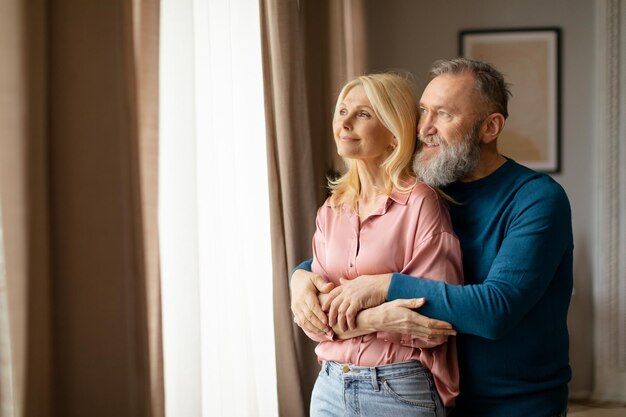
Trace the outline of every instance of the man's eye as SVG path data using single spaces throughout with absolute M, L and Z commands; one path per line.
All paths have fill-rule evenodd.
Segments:
M 419 108 L 418 111 L 420 115 L 424 115 L 427 114 L 427 110 L 424 108 Z
M 442 118 L 448 119 L 452 116 L 450 114 L 444 111 L 438 111 L 438 116 Z

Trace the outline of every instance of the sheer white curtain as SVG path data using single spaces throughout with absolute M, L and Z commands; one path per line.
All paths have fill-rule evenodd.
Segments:
M 272 304 L 272 285 L 266 150 L 258 0 L 161 0 L 161 121 L 160 224 L 161 236 L 164 358 L 167 416 L 278 416 Z
M 2 212 L 0 206 L 0 416 L 7 417 L 14 417 L 12 369 L 11 350 L 8 313 L 8 297 L 5 270 L 4 242 L 2 222 Z

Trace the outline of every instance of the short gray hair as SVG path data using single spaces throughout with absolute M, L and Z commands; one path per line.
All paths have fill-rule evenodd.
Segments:
M 502 114 L 506 119 L 508 116 L 508 100 L 511 95 L 510 86 L 504 79 L 504 75 L 491 64 L 475 60 L 464 58 L 455 58 L 447 60 L 439 60 L 434 62 L 430 70 L 430 80 L 438 76 L 446 74 L 451 74 L 456 75 L 464 73 L 469 73 L 473 75 L 475 79 L 475 89 L 485 104 L 487 105 L 490 112 L 497 112 Z

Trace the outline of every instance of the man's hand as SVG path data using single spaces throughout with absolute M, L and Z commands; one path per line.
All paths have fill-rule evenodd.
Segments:
M 291 295 L 291 308 L 296 324 L 304 330 L 314 333 L 324 332 L 328 328 L 326 315 L 322 310 L 317 296 L 318 292 L 327 293 L 334 289 L 334 284 L 326 281 L 320 276 L 311 272 L 303 270 L 296 270 L 292 276 L 290 285 Z
M 358 319 L 359 327 L 367 328 L 372 331 L 383 331 L 395 333 L 406 334 L 431 340 L 444 336 L 457 335 L 451 324 L 443 321 L 432 319 L 416 313 L 413 309 L 417 309 L 425 304 L 426 300 L 422 298 L 418 299 L 400 299 L 384 303 L 379 306 L 365 310 L 359 314 Z
M 392 274 L 385 274 L 381 275 L 364 275 L 352 280 L 347 280 L 341 279 L 341 285 L 331 291 L 328 298 L 324 303 L 322 307 L 323 311 L 328 311 L 328 320 L 331 327 L 337 325 L 342 331 L 353 330 L 357 327 L 356 318 L 358 313 L 362 310 L 380 305 L 386 301 L 387 290 L 391 279 Z

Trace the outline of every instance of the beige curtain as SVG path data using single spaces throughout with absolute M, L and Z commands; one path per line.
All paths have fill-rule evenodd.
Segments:
M 157 222 L 158 0 L 57 0 L 50 2 L 42 1 L 0 0 L 0 10 L 0 179 L 6 270 L 7 315 L 9 341 L 10 387 L 0 386 L 1 413 L 5 416 L 160 416 L 164 415 L 161 348 Z
M 314 345 L 293 323 L 289 305 L 288 275 L 293 267 L 311 256 L 310 244 L 313 233 L 316 210 L 325 197 L 325 177 L 329 170 L 335 168 L 336 160 L 331 128 L 332 107 L 340 86 L 364 68 L 365 57 L 361 49 L 352 47 L 358 40 L 363 41 L 363 18 L 361 0 L 324 0 L 262 0 L 261 5 L 267 122 L 274 279 L 274 304 L 279 403 L 280 415 L 284 417 L 299 417 L 307 415 L 312 388 L 319 369 L 313 349 Z
M 45 2 L 41 1 L 24 2 L 17 0 L 1 0 L 0 5 L 0 130 L 0 196 L 2 212 L 5 264 L 6 275 L 3 290 L 7 303 L 2 311 L 3 341 L 2 385 L 0 389 L 1 411 L 3 416 L 51 416 L 52 386 L 52 315 L 50 267 L 49 195 L 47 181 L 47 105 L 45 35 L 46 31 Z
M 314 345 L 306 340 L 295 327 L 291 319 L 287 278 L 289 271 L 299 260 L 308 257 L 307 236 L 311 236 L 316 204 L 314 162 L 309 126 L 304 69 L 305 65 L 302 43 L 303 34 L 299 19 L 297 3 L 291 0 L 261 0 L 261 6 L 263 39 L 268 146 L 268 158 L 274 280 L 274 304 L 279 410 L 281 416 L 304 417 L 306 413 L 315 373 Z

